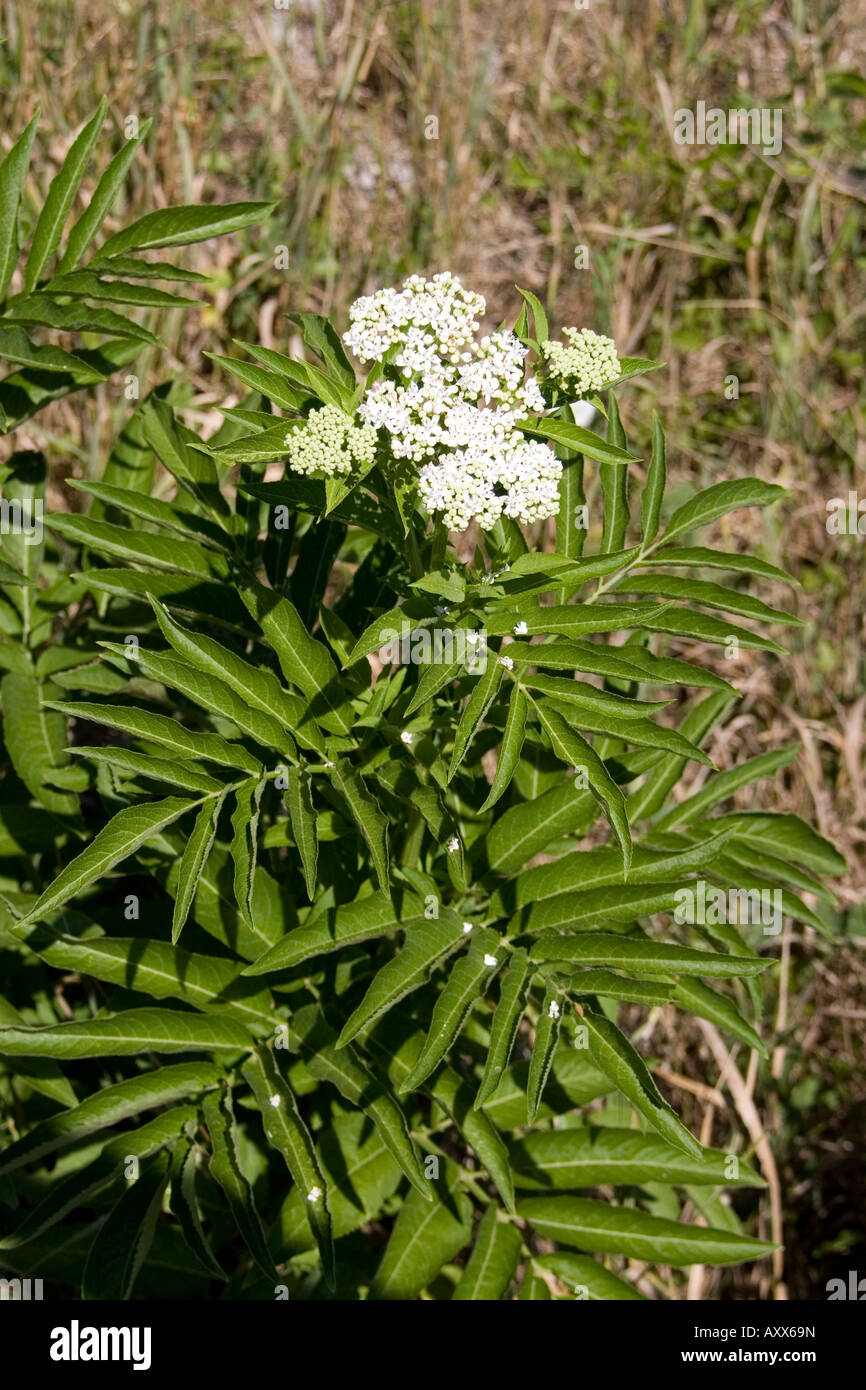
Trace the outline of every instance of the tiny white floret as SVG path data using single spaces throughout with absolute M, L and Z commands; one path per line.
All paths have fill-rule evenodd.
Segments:
M 499 664 L 509 671 L 514 669 L 514 663 L 513 659 L 507 656 L 499 656 Z
M 555 1001 L 551 1001 L 549 1008 L 549 1017 L 552 1019 L 556 1019 L 560 1017 L 560 1005 Z
M 403 743 L 407 745 L 412 743 L 414 736 L 412 732 L 407 730 L 403 730 L 400 735 L 400 738 Z
M 471 922 L 465 921 L 463 923 L 463 931 L 466 935 L 471 932 L 473 928 L 473 924 Z
M 279 1094 L 273 1093 L 269 1098 L 270 1105 L 274 1108 L 279 1108 L 281 1102 Z
M 527 635 L 528 629 L 526 621 L 522 620 L 515 625 L 513 631 L 515 636 Z
M 452 836 L 447 842 L 445 847 L 446 847 L 447 852 L 452 853 L 456 852 L 459 848 L 459 841 L 456 836 Z
M 308 1200 L 310 1203 L 316 1205 L 323 1195 L 322 1189 L 318 1186 L 314 1186 L 308 1193 Z
M 496 956 L 487 952 L 483 957 L 484 964 L 490 967 L 496 966 L 498 962 Z

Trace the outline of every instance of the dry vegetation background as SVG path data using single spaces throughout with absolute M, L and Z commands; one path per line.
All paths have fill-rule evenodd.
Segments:
M 705 1140 L 722 1147 L 732 1127 L 746 1127 L 772 1188 L 757 1217 L 762 1234 L 783 1231 L 786 1249 L 769 1274 L 693 1271 L 690 1295 L 823 1297 L 826 1278 L 866 1265 L 862 1226 L 866 1099 L 862 1041 L 866 1019 L 864 660 L 864 537 L 827 535 L 826 501 L 866 491 L 866 290 L 866 0 L 830 3 L 682 0 L 372 0 L 86 0 L 0 0 L 0 138 L 4 149 L 39 105 L 43 112 L 27 203 L 34 209 L 77 129 L 105 92 L 115 148 L 128 115 L 156 118 L 117 220 L 175 202 L 279 197 L 277 214 L 256 232 L 193 249 L 187 262 L 216 276 L 200 313 L 159 319 L 166 352 L 147 349 L 140 362 L 143 389 L 182 377 L 193 418 L 208 423 L 233 391 L 201 353 L 229 350 L 233 335 L 281 346 L 289 307 L 343 316 L 350 299 L 416 270 L 452 269 L 487 297 L 490 325 L 515 314 L 515 281 L 538 293 L 558 325 L 587 324 L 615 336 L 621 351 L 662 358 L 668 366 L 620 396 L 625 423 L 639 453 L 656 405 L 667 427 L 669 468 L 682 491 L 750 473 L 786 486 L 792 495 L 772 516 L 745 511 L 722 523 L 716 543 L 754 550 L 794 572 L 802 588 L 763 593 L 769 602 L 793 603 L 806 626 L 782 633 L 787 659 L 749 651 L 724 669 L 746 695 L 710 751 L 721 767 L 800 738 L 801 758 L 762 793 L 761 805 L 810 817 L 850 860 L 828 942 L 808 928 L 786 929 L 767 1019 L 777 1026 L 772 1066 L 758 1068 L 741 1046 L 729 1053 L 707 1025 L 686 1036 L 647 1035 L 673 1097 Z M 53 467 L 54 505 L 77 506 L 63 478 L 94 474 L 130 406 L 108 389 L 50 407 L 18 440 L 45 451 Z M 751 147 L 677 147 L 670 136 L 675 108 L 708 105 L 781 107 L 785 146 L 776 160 Z M 739 399 L 725 399 L 725 377 L 739 377 Z M 288 247 L 288 270 L 274 267 L 279 246 Z M 575 248 L 585 246 L 589 266 L 575 269 Z

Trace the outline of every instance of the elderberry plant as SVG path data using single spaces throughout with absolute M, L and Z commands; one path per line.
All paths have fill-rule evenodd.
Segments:
M 83 484 L 92 512 L 51 514 L 40 569 L 3 579 L 5 745 L 12 768 L 3 809 L 0 1060 L 16 1120 L 0 1153 L 3 1266 L 94 1297 L 625 1299 L 675 1296 L 684 1267 L 762 1259 L 773 1247 L 744 1231 L 731 1194 L 764 1184 L 741 1134 L 723 1151 L 702 1146 L 660 1092 L 637 1037 L 648 1014 L 659 1037 L 693 1014 L 765 1057 L 761 978 L 775 941 L 748 906 L 764 892 L 779 894 L 785 916 L 824 929 L 805 897 L 829 898 L 823 880 L 843 869 L 838 853 L 799 817 L 730 809 L 730 798 L 794 758 L 789 747 L 716 771 L 703 746 L 738 700 L 734 685 L 695 659 L 704 645 L 782 653 L 764 629 L 797 620 L 752 596 L 744 581 L 788 578 L 758 557 L 696 545 L 697 531 L 733 509 L 776 503 L 784 490 L 753 478 L 722 482 L 666 508 L 664 433 L 657 419 L 647 461 L 630 449 L 615 401 L 618 387 L 660 364 L 619 356 L 610 339 L 569 328 L 554 342 L 538 299 L 526 292 L 515 324 L 478 339 L 485 302 L 446 273 L 359 299 L 344 337 L 316 314 L 293 314 L 306 358 L 251 344 L 221 363 L 250 393 L 205 440 L 158 391 L 135 407 L 116 455 L 136 464 L 136 486 L 124 487 L 110 461 L 103 481 Z M 743 913 L 706 909 L 707 887 L 746 896 Z M 578 400 L 606 421 L 604 436 L 573 421 Z M 458 560 L 455 534 L 475 524 L 474 557 Z M 158 464 L 174 479 L 173 500 L 150 488 Z M 555 517 L 555 549 L 528 540 Z M 639 513 L 632 517 L 629 483 L 643 476 Z M 10 679 L 29 682 L 27 715 Z

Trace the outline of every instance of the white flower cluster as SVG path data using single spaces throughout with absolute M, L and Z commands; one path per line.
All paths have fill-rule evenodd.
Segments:
M 377 437 L 375 428 L 367 424 L 361 426 L 355 425 L 351 417 L 333 405 L 327 405 L 311 412 L 304 426 L 287 433 L 286 439 L 291 469 L 303 474 L 323 474 L 328 477 L 348 474 L 354 466 L 365 466 L 371 464 L 375 456 Z
M 528 413 L 542 412 L 546 406 L 536 379 L 524 377 L 527 350 L 511 332 L 499 331 L 478 341 L 473 337 L 486 307 L 483 298 L 467 290 L 448 272 L 426 281 L 420 276 L 409 277 L 401 291 L 386 289 L 358 300 L 350 310 L 351 327 L 343 340 L 363 361 L 389 359 L 401 374 L 398 380 L 381 378 L 370 385 L 358 413 L 368 426 L 387 430 L 393 456 L 417 465 L 420 496 L 430 512 L 440 513 L 447 528 L 463 531 L 474 517 L 487 529 L 502 515 L 527 523 L 556 513 L 561 465 L 548 445 L 527 441 L 515 425 Z
M 594 391 L 600 390 L 621 375 L 621 367 L 614 340 L 589 329 L 579 330 L 572 327 L 561 330 L 569 344 L 547 340 L 540 344 L 541 351 L 548 364 L 552 377 L 561 388 L 579 399 Z

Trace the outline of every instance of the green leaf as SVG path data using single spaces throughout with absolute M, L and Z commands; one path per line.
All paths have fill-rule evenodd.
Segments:
M 383 1257 L 370 1288 L 369 1298 L 376 1300 L 413 1300 L 431 1283 L 443 1266 L 467 1244 L 472 1232 L 472 1205 L 461 1187 L 460 1175 L 455 1165 L 446 1159 L 442 1177 L 433 1184 L 436 1196 L 434 1204 L 426 1203 L 413 1188 L 401 1206 Z
M 740 957 L 695 950 L 672 943 L 654 941 L 647 938 L 634 939 L 601 932 L 564 936 L 557 932 L 547 932 L 532 946 L 531 959 L 535 961 L 565 960 L 575 964 L 611 966 L 634 971 L 672 971 L 684 974 L 718 978 L 746 977 L 759 973 L 771 963 L 768 959 L 744 956 Z
M 210 1174 L 223 1190 L 236 1226 L 261 1272 L 272 1286 L 279 1282 L 267 1244 L 250 1183 L 242 1169 L 238 1148 L 238 1139 L 231 1092 L 224 1090 L 206 1096 L 203 1104 L 204 1120 L 211 1137 L 212 1151 L 209 1168 Z
M 245 918 L 251 923 L 254 879 L 257 859 L 257 849 L 259 810 L 264 784 L 263 780 L 250 779 L 235 791 L 236 808 L 232 818 L 232 832 L 231 853 L 234 866 L 234 890 L 236 900 Z
M 667 1141 L 693 1158 L 700 1158 L 704 1149 L 679 1120 L 675 1113 L 659 1093 L 642 1057 L 614 1024 L 604 1016 L 584 1008 L 581 1021 L 587 1030 L 590 1058 L 600 1071 L 607 1075 L 629 1102 Z
M 525 949 L 519 948 L 512 953 L 508 968 L 501 980 L 499 1001 L 494 1012 L 484 1070 L 474 1103 L 474 1109 L 480 1109 L 496 1090 L 508 1065 L 524 1010 L 529 974 L 528 958 Z
M 568 766 L 585 769 L 590 791 L 600 804 L 622 848 L 624 872 L 628 873 L 632 852 L 632 844 L 623 795 L 595 750 L 578 732 L 570 728 L 559 713 L 542 701 L 534 704 L 542 723 L 550 738 L 555 755 Z
M 687 1156 L 678 1148 L 653 1135 L 629 1129 L 587 1125 L 579 1128 L 537 1131 L 518 1139 L 511 1149 L 516 1185 L 524 1189 L 550 1188 L 571 1190 L 608 1185 L 643 1186 L 650 1182 L 682 1185 L 693 1184 L 726 1187 L 764 1187 L 764 1179 L 743 1161 L 736 1159 L 732 1166 L 730 1154 L 710 1149 L 703 1149 L 699 1158 Z
M 614 1274 L 603 1265 L 589 1257 L 567 1252 L 562 1252 L 536 1259 L 537 1265 L 553 1274 L 587 1301 L 644 1301 L 644 1297 L 630 1283 Z
M 327 1186 L 311 1136 L 298 1111 L 294 1094 L 280 1073 L 269 1048 L 259 1048 L 243 1068 L 243 1073 L 253 1092 L 261 1115 L 268 1144 L 282 1155 L 294 1181 L 305 1196 L 307 1216 L 318 1246 L 326 1281 L 331 1289 L 335 1289 L 333 1233 L 329 1208 Z
M 532 313 L 535 339 L 538 345 L 549 339 L 549 330 L 547 317 L 543 307 L 538 298 L 530 291 L 522 289 L 519 285 L 515 287 Z
M 129 1158 L 143 1160 L 167 1145 L 173 1145 L 185 1127 L 198 1123 L 196 1106 L 176 1106 L 135 1129 L 121 1132 L 118 1137 L 104 1145 L 95 1161 L 54 1184 L 14 1232 L 2 1239 L 2 1249 L 12 1249 L 32 1242 L 45 1231 L 60 1222 L 75 1208 L 87 1205 L 95 1194 L 124 1180 L 124 1174 Z M 74 1281 L 79 1278 L 79 1267 L 75 1268 Z
M 462 924 L 450 916 L 410 927 L 407 931 L 403 948 L 379 971 L 362 1000 L 342 1029 L 337 1045 L 342 1048 L 360 1032 L 408 994 L 424 983 L 435 964 L 455 949 L 464 937 Z
M 621 854 L 612 848 L 584 851 L 573 851 L 551 863 L 540 865 L 521 874 L 517 882 L 516 905 L 521 907 L 577 890 L 587 902 L 591 901 L 588 895 L 594 889 L 623 883 Z M 735 830 L 729 830 L 694 844 L 678 841 L 683 846 L 666 852 L 640 845 L 635 846 L 631 868 L 637 882 L 632 887 L 675 881 L 677 877 L 711 864 L 729 842 Z
M 111 1127 L 145 1110 L 197 1095 L 219 1084 L 223 1074 L 219 1067 L 209 1062 L 182 1062 L 139 1074 L 93 1093 L 71 1109 L 39 1123 L 25 1135 L 0 1152 L 0 1177 L 25 1166 L 35 1165 L 41 1158 L 104 1128 Z
M 291 1038 L 298 1041 L 310 1072 L 316 1078 L 331 1083 L 350 1104 L 360 1107 L 373 1122 L 386 1146 L 410 1182 L 427 1202 L 433 1201 L 433 1191 L 421 1167 L 404 1113 L 396 1099 L 364 1063 L 352 1044 L 339 1050 L 335 1046 L 338 1035 L 328 1026 L 317 1005 L 309 1005 L 294 1013 L 291 1022 Z
M 18 259 L 18 240 L 17 229 L 21 192 L 28 167 L 31 149 L 39 116 L 38 110 L 0 164 L 0 300 L 4 299 Z
M 67 332 L 100 332 L 113 337 L 130 339 L 137 342 L 160 346 L 159 340 L 148 330 L 133 321 L 106 308 L 78 302 L 70 304 L 62 303 L 47 292 L 38 292 L 15 298 L 7 304 L 5 315 L 7 322 L 29 326 L 43 326 Z
M 810 868 L 820 875 L 836 877 L 847 872 L 847 862 L 834 846 L 799 817 L 791 813 L 739 812 L 714 818 L 711 824 L 713 829 L 734 828 L 736 836 L 761 849 Z
M 553 985 L 548 985 L 535 1029 L 535 1037 L 530 1061 L 526 1099 L 526 1122 L 531 1125 L 535 1122 L 541 1102 L 542 1095 L 551 1067 L 558 1040 L 561 1023 L 561 991 Z
M 63 228 L 92 150 L 103 123 L 107 103 L 103 97 L 94 115 L 85 125 L 72 144 L 60 169 L 52 181 L 33 233 L 24 279 L 25 291 L 30 292 L 37 283 L 46 264 L 59 243 Z
M 180 1226 L 184 1242 L 211 1275 L 224 1280 L 226 1276 L 215 1256 L 204 1232 L 196 1192 L 197 1152 L 196 1146 L 186 1138 L 181 1138 L 174 1147 L 170 1175 L 169 1205 Z
M 497 693 L 502 680 L 504 669 L 496 658 L 495 653 L 491 653 L 493 660 L 488 660 L 486 669 L 479 677 L 475 683 L 459 719 L 454 738 L 454 745 L 447 780 L 451 781 L 464 758 L 469 746 Z
M 664 547 L 651 556 L 636 562 L 641 566 L 653 565 L 720 568 L 753 575 L 788 584 L 798 584 L 797 580 L 783 570 L 751 554 L 723 552 L 703 547 L 672 547 Z
M 9 671 L 0 682 L 0 698 L 2 702 L 4 743 L 14 768 L 24 785 L 46 810 L 61 815 L 76 815 L 79 801 L 75 795 L 55 790 L 50 784 L 53 773 L 67 765 L 65 722 L 61 716 L 46 709 L 43 704 L 43 685 L 35 678 Z
M 198 812 L 193 830 L 186 842 L 180 864 L 172 921 L 171 941 L 174 946 L 179 939 L 194 899 L 205 863 L 214 841 L 218 821 L 224 798 L 223 794 L 204 804 Z
M 688 825 L 701 817 L 705 811 L 731 796 L 738 790 L 766 777 L 771 776 L 795 759 L 799 751 L 799 744 L 756 756 L 721 772 L 711 774 L 704 783 L 700 791 L 684 799 L 654 823 L 654 831 L 670 829 L 674 827 Z
M 492 1201 L 487 1207 L 478 1228 L 471 1255 L 452 1297 L 452 1301 L 478 1300 L 498 1301 L 504 1298 L 519 1263 L 522 1241 L 520 1230 L 501 1214 L 496 1203 Z
M 630 1258 L 677 1266 L 696 1264 L 725 1265 L 759 1258 L 774 1251 L 772 1243 L 753 1239 L 728 1231 L 698 1226 L 649 1215 L 635 1208 L 567 1196 L 527 1198 L 520 1205 L 519 1212 L 541 1236 L 583 1249 L 600 1253 L 623 1254 Z
M 327 771 L 332 785 L 346 804 L 368 848 L 380 889 L 384 892 L 388 891 L 390 872 L 387 834 L 388 823 L 363 779 L 347 760 L 341 759 Z
M 541 420 L 525 420 L 516 422 L 516 428 L 533 437 L 538 437 L 574 450 L 601 463 L 620 467 L 639 460 L 625 450 L 605 441 L 598 435 L 576 424 L 552 418 Z
M 58 269 L 61 273 L 71 269 L 79 262 L 84 251 L 102 224 L 125 177 L 127 171 L 140 145 L 150 132 L 152 121 L 149 117 L 142 124 L 136 136 L 128 140 L 112 160 L 102 175 L 85 211 L 71 229 Z
M 78 1058 L 136 1055 L 149 1050 L 158 1054 L 202 1050 L 234 1054 L 252 1047 L 252 1039 L 244 1026 L 223 1014 L 201 1015 L 177 1010 L 158 1008 L 142 1008 L 84 1021 L 74 1021 L 37 1027 L 0 1027 L 0 1052 L 12 1055 Z
M 674 512 L 663 534 L 663 540 L 667 543 L 683 533 L 708 524 L 720 516 L 737 509 L 749 506 L 764 506 L 786 495 L 786 489 L 757 479 L 739 479 L 717 483 L 698 493 Z
M 784 611 L 770 607 L 749 594 L 706 581 L 654 573 L 628 576 L 621 587 L 627 592 L 659 595 L 664 598 L 681 599 L 747 617 L 769 622 L 802 625 L 802 620 Z
M 136 1278 L 149 1252 L 169 1175 L 170 1160 L 168 1154 L 160 1153 L 144 1167 L 139 1176 L 132 1182 L 100 1228 L 89 1253 L 83 1276 L 82 1298 L 90 1300 L 113 1299 L 127 1300 L 131 1297 Z
M 614 648 L 609 648 L 595 643 L 573 640 L 524 646 L 515 642 L 509 649 L 509 656 L 522 668 L 529 664 L 547 668 L 577 671 L 658 685 L 678 684 L 723 689 L 735 694 L 734 687 L 716 675 L 690 663 L 672 658 L 661 658 L 632 643 Z
M 459 1036 L 471 1008 L 483 995 L 492 976 L 502 963 L 501 936 L 488 927 L 478 932 L 471 942 L 469 950 L 452 968 L 447 982 L 436 1002 L 424 1046 L 410 1074 L 401 1084 L 401 1091 L 413 1091 L 430 1075 Z
M 78 515 L 51 515 L 47 521 L 50 527 L 78 544 L 109 556 L 115 556 L 129 562 L 204 578 L 223 577 L 226 571 L 224 559 L 212 551 L 207 550 L 196 541 L 164 536 L 120 526 Z
M 323 727 L 338 733 L 350 733 L 353 723 L 353 714 L 346 695 L 340 684 L 336 667 L 326 647 L 310 635 L 295 608 L 287 598 L 278 596 L 258 585 L 247 585 L 241 594 L 251 614 L 262 630 L 275 653 L 286 680 L 298 687 L 311 703 L 311 713 Z
M 187 731 L 176 719 L 158 713 L 129 706 L 53 701 L 47 703 L 49 707 L 75 718 L 101 724 L 161 745 L 184 758 L 200 759 L 255 774 L 262 772 L 262 765 L 240 745 L 230 743 L 217 734 Z
M 320 315 L 310 313 L 292 312 L 287 317 L 300 327 L 304 342 L 320 359 L 333 376 L 337 378 L 348 392 L 354 393 L 357 385 L 355 373 L 342 345 L 340 338 L 326 318 Z
M 170 797 L 159 801 L 124 807 L 94 837 L 82 852 L 64 868 L 22 919 L 22 924 L 38 920 L 63 904 L 128 856 L 197 803 Z
M 69 750 L 76 757 L 82 757 L 108 766 L 117 771 L 131 774 L 136 777 L 159 781 L 184 790 L 219 793 L 221 789 L 221 783 L 199 769 L 193 764 L 156 757 L 127 748 L 112 745 L 98 746 L 76 745 Z M 93 668 L 99 671 L 106 671 L 105 666 Z
M 666 484 L 666 442 L 659 415 L 654 410 L 652 422 L 652 444 L 651 459 L 641 500 L 641 530 L 643 546 L 648 546 L 658 535 L 660 513 Z
M 479 810 L 479 815 L 491 808 L 502 796 L 510 784 L 519 760 L 525 736 L 526 718 L 528 705 L 525 692 L 519 684 L 513 683 L 505 728 L 497 762 L 496 774 L 487 797 Z
M 108 258 L 132 250 L 138 251 L 189 244 L 240 230 L 264 220 L 278 204 L 271 202 L 241 202 L 227 205 L 200 205 L 168 207 L 146 214 L 108 238 L 92 261 L 91 265 L 102 264 Z
M 669 701 L 644 701 L 598 689 L 587 682 L 533 674 L 521 674 L 520 679 L 526 687 L 551 696 L 558 702 L 576 706 L 578 712 L 573 716 L 577 719 L 581 710 L 600 715 L 610 714 L 616 719 L 644 718 L 666 707 Z
M 316 955 L 328 953 L 381 936 L 402 926 L 407 930 L 425 921 L 423 905 L 418 898 L 408 895 L 404 898 L 401 912 L 397 909 L 387 893 L 377 891 L 358 900 L 318 914 L 315 921 L 301 926 L 292 931 L 245 970 L 244 974 L 255 975 L 292 967 Z M 460 917 L 446 909 L 439 915 L 456 931 L 461 925 Z
M 316 893 L 318 847 L 316 829 L 316 817 L 311 794 L 310 779 L 305 770 L 292 767 L 287 772 L 286 802 L 293 835 L 301 861 L 307 893 L 312 903 Z
M 604 507 L 604 519 L 601 550 L 604 555 L 620 551 L 623 547 L 629 520 L 628 486 L 629 478 L 627 466 L 605 463 L 600 468 L 599 475 Z M 609 398 L 606 438 L 608 443 L 625 453 L 626 438 L 621 423 L 614 395 L 610 391 Z

